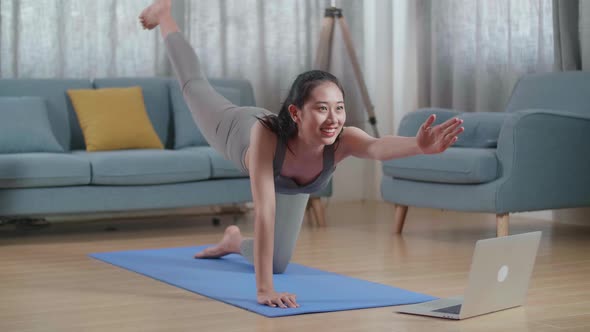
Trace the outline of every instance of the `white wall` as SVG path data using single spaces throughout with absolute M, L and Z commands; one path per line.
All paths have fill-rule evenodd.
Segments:
M 351 157 L 339 163 L 333 178 L 333 193 L 332 200 L 340 201 L 377 200 L 375 193 L 378 183 L 374 173 L 376 161 L 360 159 Z M 357 80 L 352 69 L 352 63 L 345 46 L 340 25 L 336 23 L 335 27 L 330 70 L 340 79 L 346 93 L 347 124 L 358 127 L 372 134 L 370 126 L 364 124 L 367 118 L 366 110 L 363 105 Z M 357 30 L 350 29 L 356 54 L 360 61 L 367 55 L 358 51 L 373 47 L 367 44 L 366 35 L 364 26 L 362 35 L 358 37 Z M 368 85 L 370 80 L 367 75 L 365 62 L 361 62 L 365 83 Z M 346 21 L 350 21 L 348 17 L 353 14 L 344 12 Z M 363 47 L 359 47 L 358 42 L 363 42 Z M 373 89 L 368 87 L 369 91 Z
M 417 108 L 412 98 L 406 96 L 415 92 L 416 77 L 414 57 L 412 43 L 414 42 L 413 31 L 406 29 L 406 13 L 414 8 L 405 1 L 375 0 L 364 0 L 363 4 L 364 22 L 364 41 L 363 54 L 358 54 L 362 61 L 361 65 L 371 101 L 375 108 L 375 114 L 377 121 L 377 126 L 381 136 L 394 134 L 404 113 Z M 380 200 L 381 163 L 376 161 L 352 159 L 343 162 L 338 168 L 334 176 L 334 200 Z M 364 130 L 373 135 L 371 126 L 367 125 Z M 347 100 L 347 112 L 350 107 Z M 402 70 L 393 70 L 398 67 Z

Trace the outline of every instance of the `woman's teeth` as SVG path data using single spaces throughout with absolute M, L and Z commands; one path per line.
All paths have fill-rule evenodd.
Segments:
M 335 136 L 337 132 L 337 128 L 320 128 L 321 130 L 322 135 L 325 137 L 331 137 Z

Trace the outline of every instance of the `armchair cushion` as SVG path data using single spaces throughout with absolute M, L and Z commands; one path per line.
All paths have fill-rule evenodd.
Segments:
M 456 147 L 489 148 L 496 148 L 500 131 L 505 118 L 510 115 L 506 113 L 484 112 L 468 113 L 463 113 L 458 117 L 464 121 L 463 126 L 465 130 L 454 145 Z
M 498 163 L 495 149 L 461 148 L 449 148 L 444 153 L 433 155 L 421 155 L 410 157 L 390 160 L 383 163 L 383 174 L 393 177 L 408 180 L 460 184 L 476 184 L 489 182 L 497 178 L 499 174 L 498 167 Z
M 461 115 L 456 111 L 448 109 L 436 108 L 423 108 L 406 114 L 403 118 L 399 126 L 398 135 L 410 137 L 416 135 L 420 127 L 432 113 L 436 115 L 436 119 L 433 125 L 437 125 L 455 116 Z

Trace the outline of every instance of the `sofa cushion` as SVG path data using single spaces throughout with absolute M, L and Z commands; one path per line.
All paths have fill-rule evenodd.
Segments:
M 93 83 L 95 88 L 99 89 L 106 88 L 140 86 L 143 92 L 143 97 L 146 110 L 153 126 L 161 141 L 166 147 L 170 148 L 172 143 L 170 125 L 171 114 L 170 109 L 168 82 L 168 78 L 107 78 L 103 79 L 95 79 Z
M 443 183 L 470 184 L 490 182 L 499 176 L 498 165 L 495 149 L 457 148 L 450 148 L 441 154 L 419 155 L 405 158 L 395 159 L 383 162 L 383 174 L 397 178 L 411 180 Z
M 206 153 L 210 159 L 211 165 L 211 178 L 215 179 L 226 178 L 237 178 L 248 177 L 248 174 L 244 173 L 240 170 L 230 161 L 226 159 L 220 154 L 216 150 L 209 146 L 201 146 L 197 147 L 189 147 L 179 150 L 182 151 L 192 151 L 200 153 Z
M 493 148 L 497 147 L 498 137 L 504 121 L 509 114 L 502 112 L 472 112 L 470 113 L 463 113 L 458 117 L 464 121 L 463 123 L 464 132 L 458 136 L 458 140 L 454 144 L 454 146 L 459 147 L 488 148 Z
M 131 149 L 163 149 L 163 146 L 146 112 L 141 87 L 130 87 L 128 88 L 115 88 L 72 90 L 67 91 L 78 116 L 80 126 L 83 132 L 87 151 L 101 151 Z
M 90 182 L 91 174 L 90 163 L 83 158 L 79 158 L 70 154 L 58 153 L 19 153 L 17 154 L 4 154 L 0 155 L 0 188 L 24 188 L 43 187 L 66 186 L 88 185 Z
M 66 94 L 66 90 L 71 89 L 87 89 L 92 88 L 92 84 L 89 80 L 75 79 L 0 79 L 0 96 L 36 96 L 45 98 L 47 106 L 49 119 L 53 132 L 61 146 L 66 150 L 74 149 L 83 147 L 83 139 L 74 110 Z
M 121 150 L 117 151 L 101 151 L 97 152 L 73 151 L 74 154 L 89 161 L 92 168 L 92 176 L 91 183 L 97 185 L 147 185 L 196 181 L 207 179 L 211 176 L 209 158 L 206 153 L 197 151 L 149 150 Z
M 177 80 L 170 80 L 169 83 L 172 108 L 174 119 L 175 138 L 174 149 L 181 149 L 190 146 L 206 146 L 208 144 L 197 126 L 185 101 Z M 235 105 L 244 106 L 255 106 L 253 100 L 250 85 L 245 82 L 240 81 L 232 82 L 228 80 L 209 80 L 214 89 Z
M 63 148 L 57 141 L 52 131 L 48 116 L 45 100 L 39 97 L 0 97 L 0 153 L 50 152 L 64 152 Z

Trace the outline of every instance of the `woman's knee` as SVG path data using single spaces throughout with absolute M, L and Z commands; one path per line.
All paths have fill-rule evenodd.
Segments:
M 199 94 L 202 88 L 199 83 L 201 81 L 196 79 L 192 78 L 194 79 L 189 79 L 185 82 L 184 82 L 182 87 L 182 91 L 185 96 L 194 96 Z
M 273 274 L 280 274 L 284 273 L 289 263 L 289 261 L 288 260 L 284 260 L 286 261 L 274 262 L 273 267 Z

